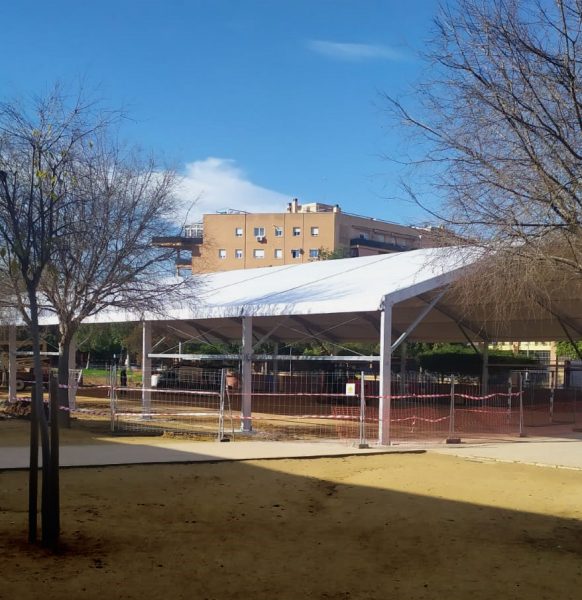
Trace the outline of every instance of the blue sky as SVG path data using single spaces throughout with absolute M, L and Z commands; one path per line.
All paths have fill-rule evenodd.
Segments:
M 134 120 L 124 125 L 125 138 L 159 154 L 185 176 L 181 193 L 188 199 L 199 197 L 197 212 L 229 207 L 245 210 L 281 210 L 293 196 L 307 202 L 339 203 L 345 211 L 408 223 L 425 221 L 429 218 L 411 204 L 398 200 L 398 168 L 381 157 L 386 154 L 398 155 L 402 147 L 401 133 L 391 126 L 385 114 L 381 93 L 404 95 L 423 69 L 418 54 L 429 36 L 438 5 L 435 0 L 125 0 L 88 2 L 80 0 L 19 1 L 3 3 L 0 61 L 0 87 L 2 98 L 45 91 L 57 79 L 74 87 L 80 81 L 109 107 L 124 107 Z

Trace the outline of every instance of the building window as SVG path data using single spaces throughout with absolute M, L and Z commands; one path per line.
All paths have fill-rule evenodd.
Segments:
M 243 257 L 243 250 L 241 249 L 236 249 L 235 252 L 235 258 L 238 259 L 242 259 Z
M 315 259 L 319 258 L 319 249 L 310 249 L 309 252 L 309 257 L 313 259 Z
M 226 249 L 219 249 L 218 254 L 219 259 L 226 259 L 227 257 L 227 253 Z
M 545 364 L 549 364 L 551 361 L 551 355 L 550 351 L 534 350 L 532 351 L 528 351 L 528 356 L 530 352 L 540 363 Z
M 197 223 L 185 227 L 185 237 L 202 238 L 203 236 L 203 223 Z
M 281 249 L 275 249 L 274 252 L 274 258 L 277 259 L 282 259 L 283 257 L 283 250 Z
M 265 250 L 263 249 L 257 249 L 253 250 L 253 257 L 256 259 L 264 259 L 265 255 Z
M 302 252 L 301 249 L 292 249 L 291 251 L 291 255 L 293 259 L 301 258 L 300 257 Z
M 254 236 L 257 237 L 264 237 L 265 235 L 265 231 L 264 227 L 254 227 Z
M 293 227 L 292 231 L 292 235 L 296 237 L 301 235 L 301 228 L 299 227 Z
M 242 227 L 239 227 L 235 228 L 235 236 L 238 237 L 242 237 L 243 235 L 243 229 Z
M 274 229 L 274 233 L 275 237 L 283 237 L 283 228 L 279 226 L 275 226 Z
M 313 227 L 311 227 L 311 236 L 319 236 L 319 227 L 315 226 Z

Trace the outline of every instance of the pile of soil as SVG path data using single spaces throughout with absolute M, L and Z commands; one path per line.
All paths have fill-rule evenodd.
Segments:
M 31 403 L 30 399 L 19 399 L 13 402 L 5 401 L 0 402 L 0 419 L 18 418 L 29 419 L 31 411 Z

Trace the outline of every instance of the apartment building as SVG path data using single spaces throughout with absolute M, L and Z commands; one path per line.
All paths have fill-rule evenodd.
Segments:
M 190 267 L 184 253 L 191 252 L 191 268 L 196 272 L 208 272 L 303 263 L 324 258 L 364 256 L 409 250 L 422 247 L 423 230 L 413 228 L 377 219 L 342 212 L 339 206 L 317 203 L 301 204 L 295 198 L 288 206 L 286 212 L 270 213 L 251 213 L 235 210 L 227 210 L 204 215 L 202 223 L 191 226 L 181 238 L 156 238 L 154 244 L 175 247 L 179 254 L 176 266 L 181 269 Z
M 558 359 L 557 353 L 556 342 L 529 341 L 525 342 L 496 342 L 491 346 L 499 350 L 512 351 L 514 354 L 523 353 L 538 360 L 542 364 L 547 365 L 556 363 Z

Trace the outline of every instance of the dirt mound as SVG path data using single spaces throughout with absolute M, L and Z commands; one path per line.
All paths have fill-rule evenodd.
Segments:
M 19 399 L 14 402 L 4 401 L 0 403 L 0 419 L 15 418 L 20 418 L 29 419 L 31 411 L 31 403 L 30 399 Z

